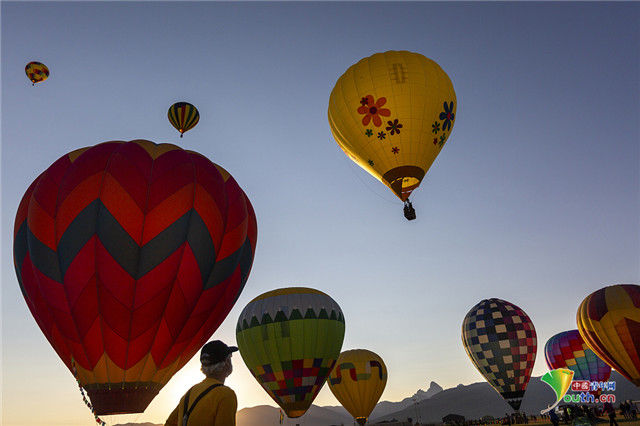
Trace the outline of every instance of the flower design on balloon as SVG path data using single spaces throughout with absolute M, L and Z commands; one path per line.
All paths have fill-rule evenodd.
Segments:
M 396 119 L 392 122 L 393 121 L 388 121 L 387 124 L 390 125 L 386 127 L 387 132 L 388 130 L 392 136 L 394 132 L 398 134 L 400 133 L 400 129 L 404 126 L 398 122 L 398 119 Z
M 453 122 L 455 117 L 453 111 L 453 102 L 449 103 L 445 102 L 443 103 L 444 111 L 439 114 L 440 120 L 445 120 L 442 124 L 442 131 L 445 131 L 451 129 L 452 122 Z
M 362 125 L 367 126 L 372 121 L 375 126 L 378 127 L 382 125 L 382 120 L 380 116 L 388 117 L 391 113 L 389 109 L 384 108 L 380 108 L 386 104 L 386 98 L 382 97 L 375 100 L 371 94 L 361 99 L 361 105 L 356 111 L 360 114 L 364 114 L 362 121 Z M 365 100 L 367 104 L 363 104 Z

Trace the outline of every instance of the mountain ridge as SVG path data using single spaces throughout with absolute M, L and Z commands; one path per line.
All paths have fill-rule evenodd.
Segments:
M 382 401 L 377 404 L 370 417 L 370 424 L 396 419 L 406 421 L 408 417 L 421 422 L 439 423 L 444 416 L 450 414 L 458 414 L 470 419 L 478 419 L 486 415 L 501 417 L 513 411 L 504 399 L 486 382 L 480 382 L 444 389 L 432 380 L 427 391 L 420 389 L 411 396 L 397 402 Z M 341 406 L 320 406 L 312 405 L 304 416 L 300 418 L 300 424 L 307 426 L 349 425 L 353 423 L 353 417 Z M 530 414 L 539 415 L 540 411 L 555 401 L 554 391 L 537 377 L 531 377 L 520 411 Z M 279 408 L 268 405 L 260 405 L 252 407 L 246 407 L 238 411 L 236 419 L 237 426 L 279 426 Z M 616 402 L 629 399 L 640 400 L 640 389 L 613 370 L 610 381 L 616 381 L 616 391 L 612 392 L 616 397 Z M 113 426 L 163 426 L 150 423 L 126 423 Z M 288 425 L 296 424 L 294 419 L 284 421 Z

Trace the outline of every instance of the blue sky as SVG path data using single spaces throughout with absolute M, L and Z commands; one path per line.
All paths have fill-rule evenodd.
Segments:
M 235 343 L 235 322 L 245 304 L 263 291 L 291 285 L 313 286 L 331 295 L 341 305 L 348 324 L 343 349 L 365 348 L 380 354 L 389 368 L 389 381 L 382 399 L 400 400 L 433 380 L 446 387 L 483 380 L 463 351 L 459 329 L 467 311 L 483 298 L 498 297 L 524 308 L 537 327 L 539 348 L 534 375 L 546 372 L 542 349 L 549 336 L 574 327 L 577 306 L 586 295 L 607 284 L 640 282 L 640 52 L 640 3 L 356 2 L 235 2 L 39 3 L 2 1 L 2 377 L 3 425 L 82 425 L 91 420 L 72 377 L 39 330 L 20 293 L 12 263 L 13 222 L 19 200 L 32 180 L 65 152 L 109 140 L 145 139 L 174 143 L 202 153 L 231 172 L 254 204 L 258 222 L 258 244 L 252 273 L 241 297 L 214 337 Z M 328 96 L 338 77 L 358 59 L 387 50 L 414 50 L 438 62 L 452 80 L 459 103 L 453 133 L 413 198 L 419 219 L 408 223 L 402 216 L 402 205 L 386 187 L 350 162 L 332 139 L 327 120 Z M 178 373 L 137 421 L 162 422 L 189 384 L 201 380 L 195 360 Z M 230 380 L 242 407 L 273 403 L 252 378 L 239 356 Z M 181 99 L 195 104 L 201 113 L 200 123 L 181 140 L 165 118 L 168 106 Z M 24 65 L 33 59 L 46 63 L 52 72 L 48 81 L 32 87 L 24 75 Z M 322 389 L 316 403 L 338 405 L 328 389 Z

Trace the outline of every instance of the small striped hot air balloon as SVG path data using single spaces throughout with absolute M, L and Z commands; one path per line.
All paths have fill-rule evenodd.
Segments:
M 196 126 L 199 121 L 199 113 L 196 107 L 189 103 L 185 102 L 176 102 L 168 109 L 168 118 L 173 127 L 177 129 L 180 133 L 180 137 L 182 138 L 184 133 Z
M 596 291 L 585 298 L 577 310 L 577 323 L 580 334 L 588 346 L 603 360 L 613 368 L 640 388 L 640 286 L 632 284 L 619 284 L 606 287 Z
M 385 363 L 378 355 L 371 351 L 363 349 L 355 349 L 341 353 L 329 379 L 329 386 L 331 391 L 338 400 L 360 425 L 364 425 L 367 421 L 369 416 L 375 407 L 383 392 L 387 381 L 387 371 Z
M 45 80 L 50 76 L 50 72 L 47 66 L 40 62 L 33 61 L 28 63 L 25 67 L 25 72 L 27 76 L 32 83 L 34 85 Z
M 345 329 L 344 316 L 338 304 L 329 296 L 321 291 L 309 288 L 293 287 L 270 291 L 255 298 L 244 308 L 238 320 L 236 331 L 237 343 L 244 362 L 258 382 L 269 395 L 284 411 L 290 419 L 302 416 L 310 406 L 327 379 L 339 356 L 343 341 Z
M 97 415 L 142 412 L 160 390 L 200 349 L 227 316 L 248 279 L 253 260 L 257 235 L 256 217 L 248 197 L 228 172 L 202 155 L 170 144 L 157 144 L 143 139 L 128 142 L 112 141 L 74 151 L 59 158 L 29 186 L 18 208 L 14 230 L 14 262 L 20 288 L 29 309 L 48 341 L 88 394 Z

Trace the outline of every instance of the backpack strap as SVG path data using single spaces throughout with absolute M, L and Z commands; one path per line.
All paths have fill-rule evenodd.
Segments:
M 190 392 L 190 388 L 185 395 L 184 399 L 183 410 L 183 417 L 182 426 L 187 426 L 188 419 L 189 415 L 187 412 L 189 400 Z
M 190 389 L 185 396 L 183 411 L 184 413 L 182 426 L 186 426 L 190 415 L 197 404 L 208 392 L 217 387 L 222 386 L 219 382 L 218 384 L 214 384 L 209 387 L 202 392 L 196 399 L 189 409 L 187 411 Z

